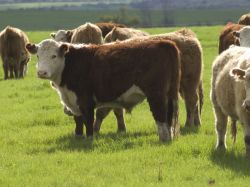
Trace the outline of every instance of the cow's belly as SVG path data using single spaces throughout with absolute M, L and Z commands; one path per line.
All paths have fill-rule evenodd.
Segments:
M 124 108 L 128 111 L 130 112 L 133 108 L 135 106 L 140 103 L 145 99 L 145 95 L 142 90 L 138 87 L 134 85 L 130 88 L 120 96 L 116 99 L 112 101 L 108 102 L 97 102 L 99 101 L 95 99 L 97 104 L 96 105 L 97 108 L 107 107 L 116 108 Z
M 61 103 L 73 114 L 77 116 L 82 115 L 81 111 L 80 110 L 79 105 L 77 103 L 77 97 L 75 93 L 65 87 L 60 87 L 58 90 L 59 96 L 60 94 L 61 102 Z

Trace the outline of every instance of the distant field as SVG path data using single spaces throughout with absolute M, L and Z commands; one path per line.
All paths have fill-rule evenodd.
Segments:
M 65 29 L 73 28 L 77 26 L 86 22 L 96 22 L 101 21 L 103 17 L 115 17 L 121 15 L 119 8 L 114 10 L 112 9 L 100 9 L 102 10 L 95 9 L 73 10 L 55 10 L 57 9 L 49 10 L 30 9 L 24 10 L 10 10 L 0 11 L 0 27 L 1 31 L 6 25 L 12 25 L 21 28 L 25 30 L 54 30 L 62 28 L 67 28 Z M 176 26 L 201 25 L 222 25 L 228 22 L 228 21 L 237 22 L 240 16 L 245 13 L 249 11 L 248 9 L 224 9 L 226 10 L 218 9 L 204 9 L 192 10 L 189 9 L 185 10 L 181 10 L 169 11 L 168 14 L 169 20 Z M 130 19 L 136 19 L 140 22 L 138 26 L 142 26 L 144 24 L 150 25 L 154 27 L 159 26 L 163 26 L 163 13 L 160 11 L 153 11 L 146 13 L 139 10 L 125 10 L 125 17 L 123 23 Z
M 32 57 L 29 67 L 28 75 L 22 80 L 12 80 L 4 81 L 2 68 L 0 68 L 0 170 L 0 186 L 115 186 L 213 186 L 242 187 L 250 185 L 250 162 L 244 158 L 244 144 L 240 125 L 236 144 L 233 147 L 229 132 L 227 137 L 228 149 L 225 154 L 214 151 L 216 140 L 214 128 L 214 120 L 211 103 L 209 98 L 211 71 L 211 64 L 217 53 L 217 46 L 218 34 L 222 27 L 218 26 L 214 27 L 191 27 L 197 34 L 202 44 L 204 51 L 204 70 L 203 74 L 205 97 L 204 108 L 202 114 L 202 126 L 198 129 L 184 129 L 185 112 L 182 100 L 180 110 L 181 136 L 170 143 L 166 144 L 159 143 L 156 131 L 156 127 L 146 102 L 135 108 L 131 115 L 126 115 L 127 134 L 116 134 L 116 121 L 112 113 L 106 120 L 101 129 L 101 134 L 92 139 L 76 139 L 73 134 L 74 124 L 72 118 L 65 115 L 57 94 L 51 87 L 48 81 L 37 79 L 35 70 L 36 56 Z M 27 33 L 32 42 L 39 42 L 43 39 L 48 38 L 50 32 L 34 31 Z M 175 30 L 178 28 L 154 28 L 145 30 L 153 34 Z

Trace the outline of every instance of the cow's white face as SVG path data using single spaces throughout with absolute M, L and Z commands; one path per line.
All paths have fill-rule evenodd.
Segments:
M 243 27 L 243 28 L 236 32 L 235 33 L 234 35 L 239 38 L 240 44 L 240 46 L 246 47 L 250 47 L 250 26 L 247 26 Z
M 58 30 L 53 36 L 51 35 L 54 39 L 55 41 L 62 42 L 67 42 L 67 31 L 65 30 Z
M 230 73 L 236 80 L 240 80 L 244 81 L 245 89 L 246 93 L 246 97 L 242 104 L 242 107 L 248 112 L 250 112 L 250 69 L 244 70 L 239 68 L 236 68 L 232 69 Z
M 36 45 L 27 45 L 26 47 L 31 53 L 36 54 L 37 54 L 38 63 L 37 64 L 37 74 L 39 78 L 48 79 L 55 82 L 55 83 L 59 83 L 61 78 L 61 75 L 65 65 L 65 59 L 64 55 L 68 50 L 68 45 L 66 44 L 59 43 L 51 39 L 46 39 L 48 40 L 43 40 L 43 41 Z

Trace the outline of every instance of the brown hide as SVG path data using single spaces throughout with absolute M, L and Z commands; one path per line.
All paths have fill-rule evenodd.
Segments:
M 0 53 L 2 58 L 4 70 L 4 79 L 13 78 L 14 76 L 13 72 L 14 73 L 16 78 L 19 78 L 24 76 L 24 66 L 27 66 L 27 64 L 30 58 L 30 56 L 25 46 L 28 42 L 28 38 L 24 32 L 17 28 L 12 28 L 14 27 L 7 26 L 0 34 L 0 43 L 1 49 Z
M 219 39 L 219 54 L 223 52 L 223 51 L 227 49 L 232 45 L 238 45 L 239 47 L 239 41 L 233 34 L 233 32 L 238 31 L 243 27 L 245 26 L 243 25 L 231 23 L 228 23 L 223 29 L 220 34 Z
M 115 27 L 119 27 L 124 28 L 128 26 L 122 24 L 109 22 L 101 22 L 99 23 L 95 23 L 95 25 L 97 25 L 102 31 L 102 36 L 104 37 Z
M 250 25 L 250 13 L 246 14 L 245 14 L 241 16 L 238 22 L 238 24 L 245 25 Z
M 76 93 L 78 100 L 79 107 L 83 114 L 86 123 L 87 133 L 88 136 L 93 134 L 94 109 L 95 105 L 99 102 L 112 102 L 134 85 L 138 87 L 144 92 L 155 120 L 158 122 L 165 122 L 169 121 L 169 125 L 173 124 L 172 121 L 173 117 L 177 115 L 177 110 L 173 111 L 173 101 L 178 101 L 178 93 L 180 81 L 180 66 L 179 51 L 175 43 L 169 41 L 147 40 L 147 41 L 120 43 L 110 45 L 86 46 L 78 49 L 71 46 L 65 57 L 65 67 L 62 76 L 62 80 L 60 86 L 66 86 L 71 90 Z M 75 117 L 77 133 L 79 133 L 79 126 L 84 121 Z M 125 103 L 121 103 L 124 108 L 129 107 Z M 167 101 L 171 107 L 166 106 Z M 98 102 L 93 100 L 95 96 Z

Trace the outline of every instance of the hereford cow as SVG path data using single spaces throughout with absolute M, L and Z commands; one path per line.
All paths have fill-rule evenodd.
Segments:
M 52 38 L 53 38 L 57 41 L 65 42 L 78 43 L 83 43 L 87 44 L 91 43 L 96 44 L 101 44 L 102 42 L 102 32 L 99 27 L 96 26 L 96 25 L 89 23 L 85 23 L 87 24 L 82 25 L 75 29 L 66 31 L 64 30 L 60 30 L 56 32 L 58 33 L 51 33 Z
M 4 79 L 13 78 L 20 78 L 24 76 L 26 72 L 27 68 L 27 64 L 30 58 L 30 56 L 25 46 L 29 41 L 28 38 L 24 32 L 17 28 L 16 28 L 8 26 L 0 33 L 0 54 L 2 59 L 4 72 Z
M 213 64 L 213 73 L 212 82 L 211 99 L 213 103 L 214 107 L 215 116 L 216 120 L 215 123 L 217 134 L 217 148 L 220 149 L 221 148 L 226 149 L 226 138 L 227 118 L 230 117 L 235 121 L 239 120 L 242 124 L 243 129 L 246 148 L 246 155 L 250 158 L 250 117 L 249 113 L 250 109 L 250 95 L 249 91 L 250 87 L 250 59 L 250 49 L 248 48 L 235 46 L 230 48 L 224 52 L 216 58 Z
M 238 45 L 239 47 L 239 40 L 235 37 L 234 33 L 244 27 L 244 25 L 236 24 L 232 23 L 228 23 L 223 29 L 220 34 L 219 39 L 219 54 L 223 52 L 223 51 L 227 49 L 232 45 Z
M 109 22 L 102 22 L 98 23 L 95 23 L 95 25 L 96 25 L 100 28 L 102 32 L 102 36 L 105 37 L 106 37 L 107 34 L 115 27 L 123 28 L 127 27 L 126 25 L 117 23 Z
M 241 16 L 238 22 L 239 24 L 246 25 L 250 25 L 250 13 L 246 14 L 245 14 Z
M 144 36 L 148 36 L 149 34 L 143 31 L 134 29 L 132 28 L 124 28 L 114 27 L 106 36 L 104 39 L 105 44 L 106 43 L 109 43 L 115 41 L 120 40 L 120 41 L 136 37 Z
M 186 111 L 186 119 L 185 126 L 189 126 L 193 125 L 198 126 L 201 124 L 200 119 L 200 115 L 202 107 L 203 101 L 203 94 L 202 81 L 201 76 L 203 63 L 202 62 L 202 49 L 199 41 L 196 36 L 191 30 L 187 29 L 181 29 L 181 30 L 170 33 L 158 35 L 148 36 L 136 38 L 130 40 L 126 40 L 123 42 L 132 42 L 150 40 L 170 40 L 175 42 L 181 53 L 181 70 L 182 72 L 180 88 L 180 92 L 185 101 Z M 104 109 L 97 111 L 96 116 L 96 120 L 94 126 L 94 131 L 99 132 L 103 119 L 107 116 L 111 109 L 106 108 L 104 111 Z M 116 115 L 118 123 L 118 131 L 125 131 L 126 126 L 125 125 L 122 110 L 116 111 Z
M 180 72 L 179 51 L 174 42 L 168 41 L 156 41 L 150 40 L 138 42 L 132 42 L 103 45 L 76 45 L 62 44 L 49 39 L 43 41 L 37 45 L 31 44 L 26 46 L 30 52 L 38 55 L 38 60 L 37 73 L 38 77 L 52 81 L 57 90 L 64 105 L 73 113 L 76 124 L 76 135 L 83 135 L 83 122 L 85 122 L 87 136 L 93 136 L 94 108 L 109 106 L 121 108 L 122 107 L 130 111 L 137 104 L 141 102 L 146 98 L 158 127 L 159 137 L 160 141 L 166 141 L 171 139 L 171 126 L 175 127 L 178 122 L 178 94 L 180 79 Z

